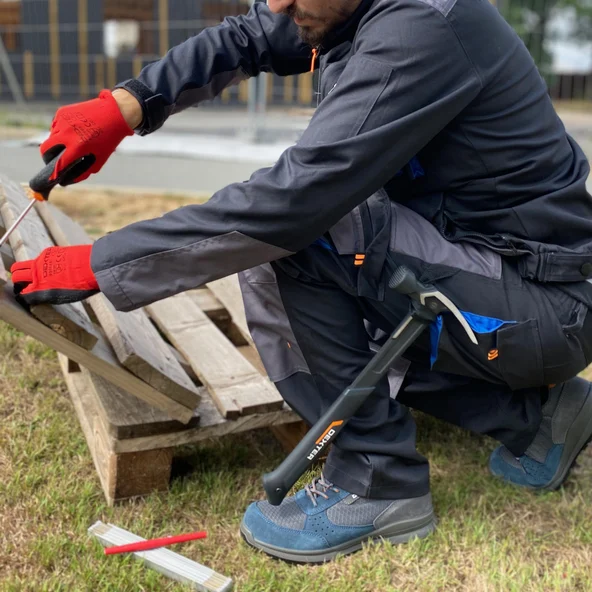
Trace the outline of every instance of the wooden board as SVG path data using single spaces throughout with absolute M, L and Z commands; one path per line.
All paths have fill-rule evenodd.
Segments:
M 162 447 L 194 443 L 207 439 L 264 427 L 269 428 L 281 444 L 286 452 L 290 452 L 308 430 L 308 426 L 303 422 L 285 404 L 282 411 L 241 417 L 236 420 L 228 421 L 223 418 L 207 392 L 203 392 L 201 402 L 192 421 L 186 426 L 174 421 L 166 421 L 166 414 L 157 411 L 85 369 L 81 369 L 87 384 L 92 391 L 95 401 L 94 405 L 96 409 L 104 431 L 114 437 L 113 450 L 117 452 L 147 450 Z M 239 350 L 255 363 L 259 354 L 249 346 L 245 346 Z M 67 367 L 70 373 L 80 369 Z M 252 354 L 244 350 L 252 350 Z
M 187 361 L 182 354 L 171 345 L 167 343 L 171 355 L 175 357 L 183 369 L 193 382 L 195 384 L 199 386 L 202 384 L 199 379 Z
M 288 427 L 299 420 L 298 416 L 285 405 L 280 411 L 244 416 L 232 421 L 225 420 L 208 394 L 205 393 L 196 412 L 199 417 L 199 425 L 178 431 L 126 439 L 117 439 L 113 437 L 113 431 L 108 426 L 109 419 L 103 405 L 99 401 L 98 391 L 104 387 L 105 383 L 96 382 L 91 386 L 89 380 L 90 373 L 84 371 L 73 374 L 77 385 L 83 385 L 86 393 L 84 408 L 93 410 L 94 416 L 93 421 L 100 425 L 100 432 L 109 436 L 109 451 L 117 453 L 139 452 L 190 444 L 256 429 L 278 426 L 282 428 L 288 423 Z M 67 380 L 69 389 L 72 381 Z M 100 397 L 105 397 L 106 393 L 101 393 Z
M 138 409 L 134 408 L 137 400 L 119 396 L 119 402 L 111 398 L 110 392 L 114 389 L 121 394 L 121 390 L 105 382 L 102 389 L 96 389 L 99 400 L 103 399 L 104 421 L 105 429 L 119 440 L 143 437 L 142 446 L 150 445 L 150 435 L 154 435 L 153 443 L 162 442 L 162 437 L 174 432 L 170 425 L 159 422 L 159 415 L 166 415 L 140 403 Z M 70 244 L 70 239 L 83 243 L 89 240 L 84 230 L 74 221 L 50 204 L 38 203 L 36 207 L 57 244 Z M 248 329 L 237 275 L 209 284 L 233 311 L 232 320 L 243 336 L 248 338 L 252 342 Z M 207 288 L 194 289 L 186 293 L 210 319 L 228 336 L 231 326 L 231 316 L 211 290 Z M 262 425 L 268 426 L 286 452 L 290 452 L 308 430 L 308 426 L 294 417 L 291 423 L 272 424 L 278 419 L 270 417 L 262 421 Z M 212 430 L 216 430 L 220 436 L 225 432 L 221 427 L 224 421 L 209 399 L 200 411 L 207 416 L 201 425 L 204 435 Z M 262 375 L 267 375 L 255 346 L 248 345 L 236 348 Z M 253 423 L 248 426 L 233 426 L 240 429 L 252 429 L 259 426 Z M 184 436 L 191 439 L 190 433 Z M 163 427 L 159 435 L 159 426 Z M 109 413 L 109 407 L 113 412 Z
M 11 325 L 15 328 L 44 343 L 77 363 L 102 376 L 114 384 L 146 402 L 165 411 L 173 418 L 185 423 L 189 422 L 193 418 L 194 410 L 199 401 L 199 396 L 195 395 L 195 404 L 191 407 L 182 405 L 161 393 L 120 366 L 107 341 L 100 334 L 97 342 L 91 351 L 86 350 L 55 332 L 37 320 L 23 309 L 15 300 L 12 283 L 8 283 L 0 289 L 0 319 Z
M 161 330 L 189 362 L 197 375 L 207 388 L 223 416 L 229 419 L 244 415 L 281 409 L 283 405 L 281 397 L 273 385 L 265 378 L 238 352 L 234 346 L 199 308 L 187 294 L 179 294 L 165 300 L 151 304 L 147 309 Z
M 164 394 L 185 405 L 192 406 L 199 395 L 198 390 L 178 361 L 170 352 L 170 347 L 165 343 L 144 310 L 139 310 L 128 313 L 123 313 L 116 310 L 103 294 L 98 294 L 89 299 L 89 304 L 99 321 L 121 364 L 137 376 Z
M 56 244 L 62 246 L 67 246 L 77 244 L 88 244 L 93 242 L 81 225 L 77 223 L 52 204 L 47 202 L 36 202 L 35 208 L 40 217 Z
M 303 421 L 300 421 L 289 424 L 270 426 L 270 430 L 281 445 L 284 451 L 288 454 L 297 446 L 309 430 L 309 426 Z M 326 454 L 319 454 L 320 459 L 326 458 Z
M 68 372 L 68 360 L 66 356 L 58 355 L 59 361 L 77 416 L 85 437 L 107 501 L 111 505 L 116 501 L 127 499 L 155 491 L 162 491 L 168 488 L 171 472 L 173 452 L 171 448 L 163 448 L 144 451 L 133 451 L 125 453 L 117 453 L 114 449 L 114 438 L 106 432 L 98 416 L 94 392 L 88 381 L 88 377 L 81 372 Z
M 5 244 L 0 247 L 0 257 L 5 268 L 5 269 L 9 270 L 15 262 L 14 254 L 8 244 Z M 2 229 L 2 235 L 4 232 Z
M 198 306 L 223 332 L 227 331 L 231 321 L 230 315 L 222 304 L 208 288 L 200 288 L 198 289 L 188 291 L 187 294 L 195 301 Z
M 174 433 L 131 439 L 114 441 L 114 451 L 120 453 L 135 451 L 151 450 L 160 448 L 173 447 L 201 442 L 205 440 L 219 438 L 228 435 L 277 426 L 283 427 L 287 424 L 293 424 L 299 422 L 300 418 L 286 405 L 278 411 L 242 416 L 235 420 L 225 420 L 210 397 L 204 397 L 198 409 L 200 417 L 200 425 L 196 428 Z
M 267 373 L 264 367 L 260 356 L 257 350 L 252 346 L 248 345 L 237 347 L 237 349 L 253 366 L 262 376 L 266 377 Z
M 0 260 L 0 286 L 2 286 L 6 284 L 9 280 L 8 279 L 7 271 L 3 261 L 1 257 Z
M 121 364 L 137 376 L 155 388 L 178 402 L 188 406 L 194 405 L 195 397 L 199 392 L 176 358 L 171 355 L 169 346 L 163 340 L 145 312 L 141 310 L 125 313 L 116 310 L 103 294 L 97 294 L 87 300 L 103 329 Z M 40 203 L 37 207 L 41 217 L 49 229 L 55 241 L 62 247 L 77 244 L 91 244 L 92 240 L 81 226 L 49 203 Z
M 183 424 L 173 419 L 166 413 L 147 404 L 112 384 L 103 378 L 89 371 L 85 367 L 79 370 L 85 375 L 89 388 L 93 389 L 97 403 L 105 419 L 105 424 L 110 435 L 119 440 L 150 436 L 156 434 L 165 434 L 173 432 L 177 432 L 196 427 L 199 423 L 199 415 L 196 411 L 192 418 L 187 424 Z
M 296 446 L 308 431 L 309 427 L 303 420 L 291 423 L 282 425 L 269 426 L 270 430 L 281 445 L 286 453 L 290 453 Z M 244 346 L 236 348 L 263 376 L 267 376 L 267 374 L 257 350 L 251 346 Z
M 208 288 L 224 306 L 230 315 L 233 322 L 239 330 L 241 334 L 248 343 L 255 346 L 247 324 L 243 301 L 239 283 L 238 276 L 235 274 L 207 284 Z
M 153 491 L 166 490 L 169 484 L 174 447 L 228 434 L 293 421 L 296 416 L 287 409 L 280 412 L 242 417 L 235 421 L 227 421 L 223 419 L 208 396 L 203 396 L 200 412 L 205 420 L 205 425 L 177 432 L 123 440 L 115 439 L 105 427 L 104 411 L 98 401 L 97 390 L 105 386 L 104 382 L 91 385 L 88 372 L 71 372 L 66 356 L 59 355 L 60 365 L 76 412 L 107 500 L 110 505 L 118 501 L 147 494 Z
M 97 341 L 98 337 L 92 324 L 82 304 L 78 303 L 51 306 L 43 305 L 31 307 L 31 313 L 55 331 L 69 340 L 86 349 L 91 349 Z M 37 213 L 33 209 L 14 231 L 9 239 L 12 250 L 17 261 L 21 261 L 35 258 L 47 247 L 54 246 L 52 241 Z M 0 175 L 0 209 L 5 225 L 10 226 L 28 204 L 29 200 L 25 195 L 23 190 L 19 185 Z

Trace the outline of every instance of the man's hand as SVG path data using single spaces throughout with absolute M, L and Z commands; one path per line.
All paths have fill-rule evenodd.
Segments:
M 92 174 L 99 171 L 124 138 L 133 135 L 132 125 L 138 118 L 138 113 L 133 107 L 134 100 L 140 112 L 138 126 L 141 121 L 141 109 L 134 97 L 125 91 L 120 91 L 117 100 L 109 90 L 103 90 L 97 99 L 62 107 L 57 112 L 52 123 L 50 137 L 40 146 L 41 154 L 46 165 L 62 152 L 50 180 L 55 180 L 63 170 L 71 166 L 72 168 L 61 182 L 62 186 L 77 183 L 86 179 Z M 119 106 L 120 100 L 125 111 L 126 118 Z
M 79 301 L 99 292 L 99 287 L 90 264 L 90 258 L 92 245 L 65 247 L 51 247 L 44 250 L 36 259 L 18 262 L 12 266 L 11 271 L 17 297 L 29 305 L 44 304 L 61 304 Z

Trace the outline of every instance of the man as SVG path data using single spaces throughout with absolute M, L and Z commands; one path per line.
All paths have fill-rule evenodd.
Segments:
M 491 455 L 491 472 L 507 481 L 533 489 L 558 488 L 592 433 L 592 400 L 589 382 L 574 377 L 592 361 L 592 286 L 586 281 L 592 274 L 592 201 L 584 186 L 589 168 L 583 153 L 565 131 L 550 102 L 545 87 L 526 48 L 487 0 L 269 0 L 268 6 L 256 3 L 247 16 L 229 19 L 172 49 L 166 57 L 99 99 L 60 109 L 41 151 L 46 162 L 62 153 L 55 174 L 68 171 L 64 183 L 78 182 L 99 170 L 126 134 L 151 134 L 173 113 L 218 94 L 227 86 L 265 70 L 291 76 L 318 67 L 320 104 L 304 136 L 273 167 L 256 172 L 248 182 L 226 186 L 203 205 L 185 207 L 156 220 L 140 222 L 106 236 L 90 247 L 54 248 L 12 269 L 22 299 L 28 303 L 74 301 L 101 290 L 119 310 L 130 310 L 243 269 L 241 281 L 250 328 L 270 377 L 288 403 L 312 424 L 372 358 L 371 339 L 379 343 L 407 313 L 409 301 L 385 287 L 396 265 L 405 264 L 424 282 L 432 283 L 456 304 L 478 336 L 478 346 L 471 343 L 458 322 L 446 315 L 407 352 L 409 366 L 401 386 L 393 373 L 391 394 L 386 378 L 337 438 L 321 477 L 276 508 L 262 501 L 249 506 L 240 529 L 248 543 L 274 556 L 301 562 L 318 562 L 358 550 L 364 541 L 383 537 L 396 543 L 428 535 L 434 527 L 427 460 L 415 450 L 415 423 L 403 403 L 498 440 L 502 445 Z

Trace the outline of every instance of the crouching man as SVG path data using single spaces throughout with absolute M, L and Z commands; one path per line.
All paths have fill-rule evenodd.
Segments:
M 61 153 L 54 175 L 64 184 L 79 182 L 99 170 L 126 135 L 153 133 L 170 116 L 262 71 L 291 76 L 318 68 L 320 104 L 305 134 L 270 168 L 256 172 L 248 182 L 226 186 L 204 204 L 185 207 L 154 220 L 138 222 L 102 238 L 92 246 L 48 249 L 38 259 L 15 264 L 12 276 L 22 299 L 29 303 L 75 301 L 101 290 L 117 309 L 127 311 L 239 271 L 250 328 L 268 372 L 288 404 L 312 424 L 372 358 L 371 341 L 391 332 L 409 309 L 408 299 L 386 288 L 394 266 L 405 263 L 422 282 L 432 283 L 461 309 L 479 339 L 475 346 L 454 319 L 445 315 L 408 351 L 408 368 L 395 401 L 386 378 L 335 441 L 322 475 L 277 508 L 261 501 L 248 507 L 240 529 L 249 544 L 267 553 L 295 561 L 318 562 L 358 550 L 365 540 L 382 537 L 397 543 L 428 535 L 434 527 L 427 460 L 415 450 L 415 425 L 407 405 L 500 441 L 489 462 L 494 476 L 532 489 L 555 489 L 563 483 L 571 465 L 592 434 L 592 399 L 589 382 L 576 377 L 592 360 L 592 200 L 584 185 L 590 168 L 579 146 L 567 135 L 549 100 L 547 89 L 524 45 L 487 0 L 271 0 L 185 41 L 132 79 L 90 101 L 59 109 L 41 154 L 47 163 Z

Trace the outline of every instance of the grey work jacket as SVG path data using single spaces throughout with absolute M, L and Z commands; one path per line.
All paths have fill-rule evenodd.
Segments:
M 302 138 L 281 156 L 275 166 L 255 172 L 249 181 L 230 185 L 217 192 L 206 204 L 184 207 L 157 219 L 136 223 L 98 240 L 93 247 L 91 262 L 102 290 L 119 310 L 129 310 L 235 272 L 298 252 L 332 229 L 340 228 L 379 192 L 424 216 L 450 241 L 468 241 L 483 245 L 515 260 L 524 277 L 544 281 L 577 282 L 592 276 L 592 202 L 584 184 L 590 168 L 580 148 L 566 133 L 550 102 L 544 83 L 523 43 L 487 0 L 363 0 L 355 13 L 320 49 L 320 104 Z M 247 16 L 230 18 L 175 47 L 163 59 L 145 68 L 138 78 L 121 84 L 141 101 L 144 118 L 138 134 L 155 132 L 171 114 L 219 94 L 227 86 L 266 70 L 284 76 L 308 71 L 312 52 L 298 37 L 295 24 L 286 16 L 272 14 L 265 4 L 256 3 Z M 406 164 L 416 162 L 413 175 Z

